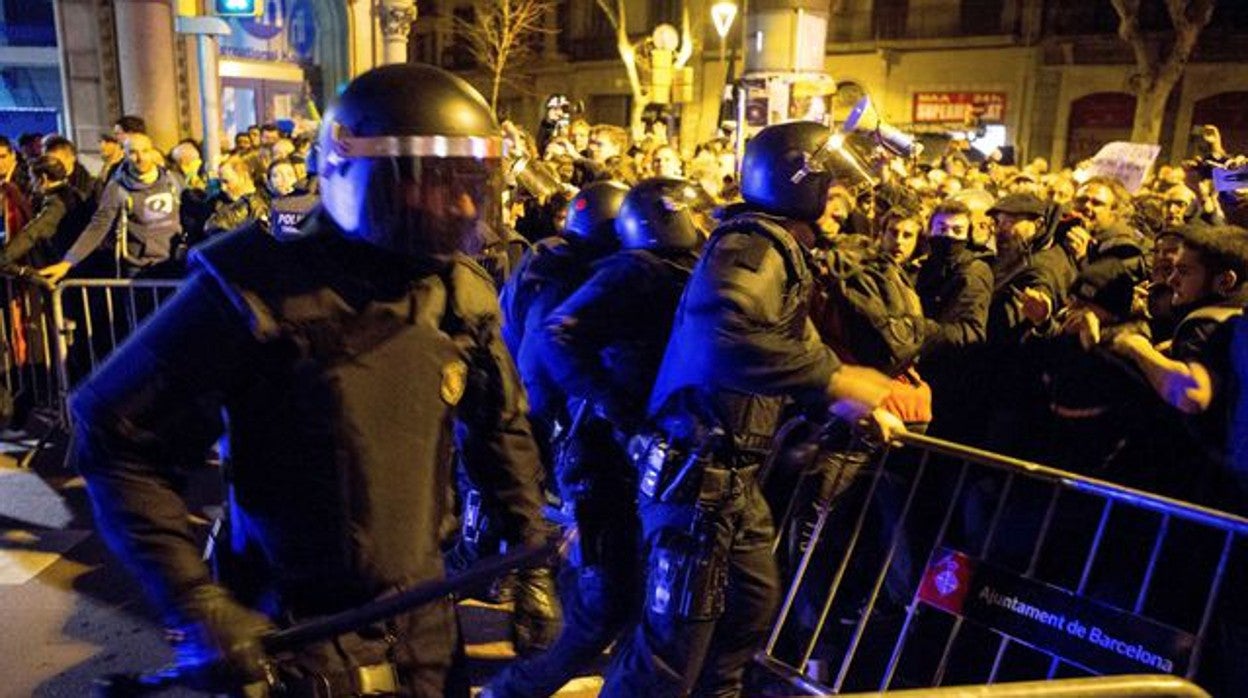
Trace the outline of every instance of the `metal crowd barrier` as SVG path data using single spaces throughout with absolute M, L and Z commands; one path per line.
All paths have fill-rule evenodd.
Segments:
M 1197 682 L 1216 695 L 1248 695 L 1248 682 L 1243 682 L 1248 602 L 1243 599 L 1248 519 L 1100 480 L 912 433 L 898 438 L 902 446 L 862 452 L 858 461 L 821 457 L 790 470 L 778 488 L 770 476 L 765 486 L 791 500 L 771 500 L 777 515 L 777 555 L 788 587 L 759 663 L 795 689 L 813 695 L 970 685 L 964 692 L 921 692 L 914 695 L 1203 695 L 1174 687 L 1137 693 L 1119 689 L 1059 692 L 1061 680 L 1105 675 L 1166 674 Z M 1041 680 L 1019 692 L 983 693 L 977 686 Z M 849 479 L 846 487 L 828 480 Z
M 1171 698 L 1208 698 L 1209 694 L 1191 682 L 1176 677 L 1160 675 L 1135 675 L 1070 679 L 1054 681 L 1021 682 L 984 686 L 907 690 L 886 693 L 889 697 L 911 698 L 1085 698 L 1130 696 L 1134 697 Z M 843 694 L 843 698 L 864 698 L 886 694 L 871 693 L 867 694 Z
M 34 408 L 54 409 L 59 405 L 52 341 L 51 320 L 48 310 L 48 299 L 44 288 L 19 278 L 4 277 L 4 310 L 0 315 L 0 333 L 3 337 L 3 349 L 0 354 L 4 375 L 4 386 L 10 396 L 20 396 Z
M 170 298 L 181 284 L 179 280 L 133 279 L 66 279 L 51 289 L 51 311 L 59 392 L 58 399 L 62 414 L 70 389 L 97 368 L 145 319 Z
M 4 311 L 0 313 L 0 363 L 3 369 L 3 386 L 15 400 L 21 436 L 28 436 L 34 426 L 25 416 L 33 411 L 45 414 L 49 425 L 20 464 L 26 467 L 56 433 L 64 433 L 67 424 L 66 401 L 73 386 L 87 376 L 157 308 L 171 296 L 181 282 L 174 280 L 68 279 L 53 288 L 32 276 L 5 276 L 4 281 Z

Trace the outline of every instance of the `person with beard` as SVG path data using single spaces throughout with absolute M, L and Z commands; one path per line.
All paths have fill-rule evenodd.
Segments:
M 1112 342 L 1113 351 L 1139 368 L 1166 411 L 1164 417 L 1177 424 L 1179 433 L 1168 439 L 1155 434 L 1155 446 L 1141 462 L 1159 462 L 1164 466 L 1150 485 L 1164 494 L 1242 516 L 1248 515 L 1248 483 L 1242 461 L 1245 374 L 1243 370 L 1244 306 L 1248 298 L 1248 231 L 1234 226 L 1205 226 L 1197 224 L 1180 228 L 1180 247 L 1169 280 L 1177 326 L 1168 341 L 1158 342 L 1136 333 L 1120 335 Z M 1248 565 L 1241 551 L 1232 554 L 1223 587 L 1237 591 L 1220 595 L 1211 630 L 1209 658 L 1202 667 L 1201 684 L 1220 696 L 1240 693 L 1248 676 L 1242 661 L 1248 641 L 1248 606 L 1242 593 Z M 1195 628 L 1204 603 L 1206 578 L 1185 570 L 1213 570 L 1222 541 L 1188 530 L 1176 530 L 1169 555 L 1158 565 L 1163 575 L 1154 583 L 1171 591 L 1160 599 L 1168 614 Z M 1167 576 L 1168 569 L 1185 571 Z
M 1163 190 L 1160 195 L 1165 228 L 1178 228 L 1190 222 L 1196 221 L 1201 213 L 1197 193 L 1184 184 L 1177 184 Z
M 1141 232 L 1131 227 L 1132 203 L 1130 193 L 1118 180 L 1104 176 L 1095 176 L 1086 181 L 1076 192 L 1070 218 L 1059 227 L 1059 240 L 1080 269 L 1101 259 L 1112 257 L 1123 261 L 1136 283 L 1144 282 L 1148 275 L 1148 241 Z
M 304 696 L 393 695 L 424 698 L 469 697 L 455 608 L 450 596 L 269 658 L 262 639 L 276 627 L 346 611 L 444 575 L 440 549 L 449 508 L 450 454 L 456 449 L 493 506 L 506 539 L 519 545 L 544 545 L 550 532 L 541 515 L 541 470 L 513 364 L 498 337 L 498 304 L 488 276 L 459 250 L 481 225 L 497 225 L 503 149 L 498 125 L 484 99 L 464 80 L 431 66 L 398 63 L 354 77 L 327 113 L 321 133 L 323 207 L 305 223 L 306 234 L 287 243 L 245 227 L 192 252 L 192 273 L 180 290 L 74 394 L 68 406 L 74 422 L 73 464 L 84 478 L 103 537 L 137 575 L 172 630 L 177 672 L 191 685 L 215 694 Z M 177 482 L 225 431 L 228 438 L 229 533 L 217 549 L 218 579 L 202 559 Z M 521 572 L 516 617 L 534 628 L 557 612 L 550 572 L 543 568 Z
M 125 143 L 126 163 L 104 187 L 91 220 L 66 253 L 62 261 L 40 269 L 39 274 L 51 283 L 57 283 L 74 267 L 87 263 L 89 275 L 114 276 L 105 270 L 114 265 L 114 254 L 97 253 L 111 233 L 116 250 L 115 275 L 125 278 L 140 276 L 158 277 L 180 275 L 180 267 L 177 263 L 178 246 L 183 243 L 180 215 L 181 183 L 158 163 L 159 153 L 155 150 L 149 137 L 141 133 L 130 133 Z
M 978 439 L 982 432 L 981 425 L 976 424 L 974 411 L 966 408 L 974 403 L 974 392 L 980 388 L 964 380 L 968 365 L 968 348 L 986 341 L 988 312 L 993 293 L 993 272 L 983 253 L 970 247 L 971 223 L 970 209 L 960 201 L 946 201 L 935 208 L 929 222 L 929 255 L 923 262 L 915 282 L 926 320 L 919 370 L 931 386 L 933 397 L 933 433 L 954 440 Z
M 1169 337 L 1173 335 L 1178 319 L 1175 314 L 1173 289 L 1169 286 L 1169 279 L 1174 270 L 1174 266 L 1180 251 L 1182 241 L 1181 226 L 1162 230 L 1153 240 L 1152 260 L 1149 279 L 1145 287 L 1151 337 Z
M 1030 356 L 1023 340 L 1032 329 L 1047 322 L 1063 306 L 1068 288 L 1075 278 L 1076 270 L 1066 251 L 1054 244 L 1053 219 L 1057 209 L 1032 194 L 1009 194 L 995 203 L 988 212 L 994 221 L 997 253 L 992 265 L 994 288 L 988 312 L 986 341 L 971 348 L 966 362 L 965 380 L 978 386 L 976 398 L 979 419 L 985 426 L 983 444 L 995 450 L 1016 454 L 1017 437 L 1025 433 L 1029 419 L 1043 404 L 1035 374 L 1034 357 Z
M 1058 210 L 1032 194 L 1011 194 L 995 203 L 988 213 L 994 218 L 997 254 L 993 263 L 994 293 L 988 316 L 988 342 L 997 345 L 1017 345 L 1030 327 L 1042 324 L 1062 305 L 1068 287 L 1074 280 L 1076 269 L 1065 251 L 1054 245 L 1053 219 Z
M 1112 349 L 1139 368 L 1152 388 L 1165 403 L 1182 414 L 1204 459 L 1216 468 L 1203 474 L 1203 482 L 1197 482 L 1188 497 L 1213 504 L 1229 504 L 1242 511 L 1244 501 L 1224 501 L 1218 474 L 1226 475 L 1229 412 L 1236 388 L 1230 363 L 1231 320 L 1241 315 L 1248 298 L 1244 283 L 1248 276 L 1248 231 L 1234 226 L 1213 227 L 1196 224 L 1181 228 L 1179 251 L 1168 282 L 1173 294 L 1173 309 L 1178 322 L 1172 337 L 1151 339 L 1140 333 L 1124 333 L 1114 338 Z

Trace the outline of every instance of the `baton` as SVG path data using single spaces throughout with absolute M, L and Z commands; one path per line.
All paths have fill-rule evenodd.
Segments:
M 360 607 L 318 618 L 264 636 L 261 640 L 266 654 L 275 654 L 334 637 L 389 618 L 445 597 L 459 590 L 483 584 L 513 569 L 537 566 L 557 555 L 563 556 L 575 533 L 574 528 L 561 538 L 553 538 L 541 546 L 523 548 L 483 560 L 462 573 L 451 577 L 424 582 L 394 595 L 376 600 Z M 184 678 L 180 667 L 175 665 L 148 672 L 111 674 L 94 681 L 95 698 L 136 698 L 180 685 Z

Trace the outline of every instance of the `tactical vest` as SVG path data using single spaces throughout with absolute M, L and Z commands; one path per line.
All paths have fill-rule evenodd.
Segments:
M 697 315 L 696 306 L 713 306 L 722 299 L 702 297 L 707 293 L 697 282 L 698 275 L 712 273 L 705 269 L 716 247 L 733 235 L 746 234 L 753 241 L 742 254 L 741 265 L 746 271 L 761 266 L 768 250 L 776 250 L 785 268 L 785 288 L 748 288 L 744 281 L 739 293 L 758 299 L 770 293 L 778 298 L 775 332 L 793 338 L 805 338 L 809 324 L 809 303 L 814 281 L 802 248 L 780 219 L 751 211 L 728 220 L 713 232 L 682 298 L 676 322 L 651 399 L 651 411 L 659 413 L 669 437 L 677 441 L 697 441 L 701 435 L 717 427 L 730 437 L 731 448 L 740 453 L 756 456 L 768 450 L 791 396 L 774 391 L 747 391 L 730 385 L 734 368 L 726 376 L 718 373 L 725 368 L 705 353 L 706 332 L 719 331 L 692 320 Z M 681 433 L 672 425 L 689 426 L 689 433 Z M 818 343 L 811 330 L 811 341 Z
M 457 259 L 445 270 L 414 276 L 384 290 L 374 274 L 382 265 L 381 252 L 312 227 L 305 238 L 282 243 L 250 226 L 196 250 L 193 264 L 211 276 L 247 320 L 259 344 L 251 383 L 230 394 L 226 406 L 229 427 L 230 481 L 234 507 L 233 549 L 260 563 L 253 575 L 264 582 L 257 596 L 277 595 L 277 607 L 302 615 L 329 612 L 370 599 L 388 589 L 441 575 L 440 539 L 451 480 L 452 418 L 467 409 L 478 412 L 472 418 L 487 419 L 500 405 L 489 398 L 492 360 L 485 360 L 497 311 L 489 279 L 467 259 Z

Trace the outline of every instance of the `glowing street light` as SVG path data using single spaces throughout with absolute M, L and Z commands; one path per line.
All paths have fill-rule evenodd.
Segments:
M 732 0 L 720 0 L 711 7 L 712 20 L 720 40 L 720 55 L 721 63 L 725 58 L 725 40 L 728 33 L 731 28 L 738 10 L 737 4 Z

